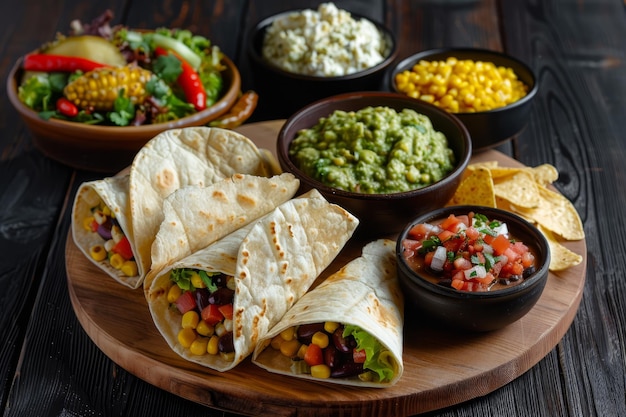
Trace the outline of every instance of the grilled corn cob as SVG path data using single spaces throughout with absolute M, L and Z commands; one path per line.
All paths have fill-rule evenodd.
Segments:
M 152 76 L 151 71 L 135 66 L 125 66 L 123 67 L 109 67 L 99 68 L 84 74 L 67 85 L 64 90 L 65 97 L 80 108 L 104 111 L 112 110 L 115 99 L 119 96 L 120 89 L 124 89 L 124 96 L 129 98 L 135 104 L 141 103 L 147 96 L 145 86 Z

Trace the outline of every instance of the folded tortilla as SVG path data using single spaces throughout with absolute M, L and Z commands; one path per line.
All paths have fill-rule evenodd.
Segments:
M 285 202 L 268 214 L 239 229 L 215 243 L 165 267 L 154 279 L 147 294 L 148 303 L 155 325 L 171 348 L 183 358 L 218 371 L 226 371 L 233 368 L 252 352 L 256 344 L 283 315 L 311 286 L 319 275 L 334 259 L 354 232 L 359 220 L 342 208 L 327 201 L 315 189 L 302 196 Z M 180 313 L 167 301 L 167 293 L 172 283 L 170 279 L 171 270 L 190 268 L 222 273 L 234 276 L 236 288 L 233 304 L 233 343 L 235 351 L 234 359 L 226 360 L 219 355 L 194 355 L 178 341 L 177 336 L 182 327 Z
M 129 193 L 130 214 L 132 218 L 132 226 L 136 249 L 136 259 L 142 266 L 142 271 L 147 272 L 151 266 L 151 247 L 163 219 L 163 200 L 177 189 L 192 185 L 204 187 L 237 174 L 247 174 L 259 176 L 269 176 L 270 170 L 265 159 L 254 143 L 248 138 L 232 130 L 203 127 L 190 127 L 164 131 L 152 139 L 140 149 L 133 161 L 130 172 Z
M 151 248 L 151 271 L 144 284 L 147 288 L 151 282 L 150 275 L 157 272 L 167 264 L 181 259 L 207 246 L 268 213 L 294 196 L 299 186 L 299 182 L 291 173 L 285 173 L 268 178 L 250 175 L 238 174 L 205 187 L 191 186 L 176 190 L 163 201 L 163 219 Z
M 387 387 L 394 385 L 400 378 L 403 372 L 402 350 L 403 346 L 403 297 L 398 284 L 396 275 L 395 242 L 387 239 L 381 239 L 367 244 L 363 249 L 361 257 L 355 259 L 299 299 L 280 321 L 259 342 L 255 348 L 252 358 L 252 362 L 271 372 L 300 378 L 354 386 Z M 358 377 L 317 379 L 306 373 L 294 374 L 291 369 L 292 360 L 269 345 L 273 338 L 285 330 L 300 325 L 322 322 L 333 322 L 359 327 L 378 340 L 388 351 L 378 356 L 378 360 L 387 363 L 394 372 L 392 377 L 382 382 L 374 380 L 362 380 Z
M 92 181 L 81 184 L 77 192 L 72 211 L 72 221 L 71 228 L 73 240 L 81 251 L 90 261 L 103 270 L 117 281 L 132 288 L 137 288 L 140 284 L 145 272 L 139 269 L 142 266 L 138 263 L 139 274 L 132 277 L 125 276 L 120 270 L 116 269 L 107 261 L 95 261 L 90 254 L 90 249 L 94 246 L 105 242 L 98 234 L 86 229 L 83 225 L 84 220 L 92 215 L 91 208 L 98 206 L 101 200 L 108 206 L 115 215 L 120 227 L 129 240 L 133 253 L 137 253 L 132 233 L 130 210 L 128 197 L 129 175 L 105 178 L 101 180 Z

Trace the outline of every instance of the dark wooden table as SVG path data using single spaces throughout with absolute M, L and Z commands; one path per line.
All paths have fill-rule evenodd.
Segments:
M 499 149 L 528 166 L 551 162 L 562 174 L 554 186 L 574 203 L 584 222 L 588 255 L 585 288 L 580 308 L 568 332 L 548 355 L 523 375 L 486 396 L 428 414 L 442 416 L 626 416 L 626 318 L 626 145 L 626 4 L 619 0 L 472 1 L 468 0 L 337 0 L 336 5 L 386 24 L 393 29 L 399 41 L 399 59 L 422 49 L 451 46 L 470 46 L 502 50 L 527 62 L 538 75 L 540 89 L 527 128 L 522 134 Z M 204 407 L 152 386 L 119 367 L 99 350 L 77 321 L 69 299 L 64 256 L 71 203 L 78 185 L 102 174 L 73 170 L 48 159 L 33 147 L 30 135 L 9 102 L 3 81 L 0 112 L 0 298 L 4 313 L 0 319 L 0 400 L 4 416 L 232 416 L 236 414 Z M 208 37 L 238 64 L 245 89 L 254 88 L 245 52 L 247 30 L 260 18 L 291 8 L 315 7 L 317 2 L 301 0 L 225 1 L 112 1 L 107 4 L 83 0 L 66 2 L 25 0 L 5 3 L 0 16 L 0 71 L 4 81 L 15 59 L 69 28 L 70 20 L 93 18 L 109 6 L 115 13 L 116 21 L 136 28 L 183 27 Z M 277 117 L 261 100 L 252 121 L 270 120 Z

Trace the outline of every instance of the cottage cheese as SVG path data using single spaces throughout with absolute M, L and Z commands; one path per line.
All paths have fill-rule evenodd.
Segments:
M 383 35 L 372 22 L 365 19 L 354 20 L 348 11 L 339 9 L 332 3 L 322 3 L 316 10 L 306 10 L 291 13 L 277 20 L 267 29 L 262 51 L 264 59 L 287 71 L 300 74 L 329 77 L 346 75 L 367 69 L 383 61 L 388 49 Z

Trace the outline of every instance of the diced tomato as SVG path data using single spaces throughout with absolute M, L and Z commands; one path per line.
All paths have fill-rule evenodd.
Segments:
M 469 240 L 473 241 L 479 238 L 480 237 L 480 233 L 476 228 L 472 227 L 468 227 L 465 231 L 465 233 Z
M 357 348 L 353 349 L 353 359 L 354 363 L 364 363 L 366 360 L 366 351 L 363 349 L 358 350 Z
M 324 363 L 323 353 L 322 348 L 317 345 L 311 342 L 306 349 L 304 356 L 304 361 L 310 366 L 320 365 L 320 364 Z
M 407 256 L 412 256 L 422 245 L 421 241 L 410 239 L 404 239 L 403 242 L 403 248 Z
M 467 215 L 459 215 L 455 216 L 459 219 L 460 223 L 463 223 L 464 225 L 469 227 L 471 223 L 470 221 L 470 217 Z
M 490 243 L 493 248 L 496 255 L 500 255 L 504 253 L 510 246 L 510 242 L 506 236 L 504 235 L 499 235 Z
M 455 233 L 446 229 L 439 233 L 438 236 L 441 241 L 441 242 L 445 242 L 450 239 L 455 235 Z
M 430 226 L 423 223 L 421 223 L 412 227 L 409 231 L 407 235 L 410 239 L 418 240 L 422 240 L 428 237 L 429 232 L 430 230 Z
M 222 314 L 225 319 L 227 319 L 232 320 L 233 316 L 233 305 L 234 304 L 230 303 L 228 304 L 222 305 L 218 307 L 219 312 Z
M 191 291 L 185 291 L 180 295 L 175 303 L 180 313 L 183 314 L 187 312 L 196 308 L 196 302 L 194 297 Z
M 457 269 L 462 270 L 466 270 L 471 268 L 472 267 L 472 263 L 468 259 L 461 257 L 454 260 L 454 267 Z
M 465 283 L 465 281 L 461 279 L 453 279 L 451 283 L 451 286 L 456 289 L 459 290 L 463 290 Z
M 522 258 L 521 257 L 517 252 L 510 248 L 508 248 L 501 254 L 507 257 L 508 261 L 508 262 L 513 263 L 518 261 Z
M 491 244 L 495 239 L 495 237 L 487 234 L 483 236 L 483 240 L 485 244 L 491 245 Z
M 213 326 L 218 323 L 222 321 L 224 317 L 220 311 L 218 305 L 214 304 L 210 304 L 202 309 L 201 314 L 202 319 L 210 325 Z
M 92 232 L 97 232 L 99 225 L 95 219 L 91 221 L 90 227 Z
M 424 256 L 424 265 L 428 267 L 430 267 L 431 264 L 434 256 L 435 251 L 429 251 L 431 252 L 427 252 Z
M 125 235 L 121 240 L 112 247 L 112 252 L 117 253 L 122 256 L 125 260 L 129 260 L 133 258 L 133 253 L 128 239 Z
M 488 272 L 485 276 L 486 277 L 481 278 L 473 279 L 477 282 L 486 287 L 487 286 L 491 284 L 494 280 L 495 279 L 493 275 L 492 274 Z
M 440 227 L 444 229 L 449 231 L 456 232 L 458 229 L 458 224 L 460 223 L 460 219 L 453 214 L 450 214 L 440 225 Z
M 522 264 L 524 268 L 528 268 L 532 266 L 534 262 L 534 256 L 530 253 L 532 252 L 527 251 L 526 253 L 522 254 L 522 259 L 521 257 Z

